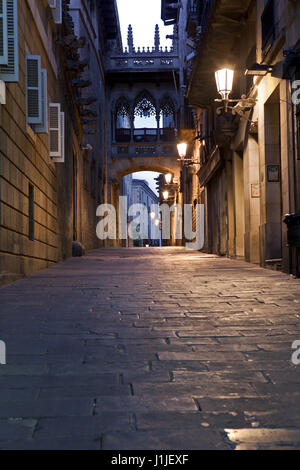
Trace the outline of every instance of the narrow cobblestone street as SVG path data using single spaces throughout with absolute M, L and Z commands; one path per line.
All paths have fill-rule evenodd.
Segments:
M 7 346 L 7 365 L 0 366 L 0 449 L 12 449 L 255 449 L 300 448 L 300 367 L 291 364 L 292 342 L 300 339 L 300 282 L 282 273 L 270 271 L 242 262 L 174 248 L 157 249 L 110 249 L 93 251 L 83 258 L 74 258 L 1 289 L 0 337 Z

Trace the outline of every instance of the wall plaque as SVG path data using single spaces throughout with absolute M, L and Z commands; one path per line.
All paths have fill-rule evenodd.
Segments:
M 251 197 L 254 198 L 260 198 L 260 184 L 258 183 L 256 184 L 251 184 Z
M 268 165 L 267 168 L 267 181 L 270 182 L 280 182 L 280 165 Z

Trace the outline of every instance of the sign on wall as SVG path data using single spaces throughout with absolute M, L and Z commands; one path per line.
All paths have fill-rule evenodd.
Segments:
M 267 168 L 267 181 L 270 182 L 280 182 L 280 165 L 268 165 Z
M 254 198 L 260 198 L 260 184 L 258 183 L 256 184 L 251 184 L 251 197 Z

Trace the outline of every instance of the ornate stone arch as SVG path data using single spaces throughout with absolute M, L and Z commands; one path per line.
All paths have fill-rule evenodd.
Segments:
M 176 105 L 171 97 L 167 93 L 159 100 L 159 117 L 160 127 L 165 130 L 162 132 L 161 130 L 161 136 L 162 140 L 175 140 L 175 130 L 177 126 L 177 118 Z
M 114 125 L 116 130 L 124 128 L 129 129 L 131 128 L 131 109 L 129 100 L 124 96 L 120 96 L 116 101 L 114 107 Z
M 155 100 L 151 94 L 146 90 L 144 90 L 138 94 L 134 102 L 133 110 L 133 114 L 134 116 L 143 117 L 148 117 L 153 116 L 157 117 L 157 111 L 158 113 L 157 106 Z
M 172 98 L 168 95 L 164 95 L 161 99 L 159 103 L 159 109 L 160 113 L 162 113 L 166 116 L 174 115 L 173 116 L 175 121 L 176 110 L 176 106 Z
M 125 117 L 127 116 L 130 117 L 131 112 L 129 100 L 124 96 L 120 96 L 116 101 L 115 106 L 115 115 L 116 117 L 120 116 L 124 118 Z

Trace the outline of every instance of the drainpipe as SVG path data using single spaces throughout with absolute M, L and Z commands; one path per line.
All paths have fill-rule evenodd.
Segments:
M 291 103 L 292 109 L 292 129 L 293 149 L 293 162 L 294 182 L 294 194 L 295 212 L 298 213 L 298 192 L 297 171 L 297 166 L 296 159 L 297 161 L 296 150 L 296 142 L 295 121 L 295 106 L 292 99 L 292 105 Z M 293 80 L 291 79 L 290 79 L 291 91 L 292 89 Z
M 295 119 L 295 106 L 292 99 L 292 127 L 293 150 L 293 161 L 294 183 L 294 195 L 295 213 L 298 213 L 299 208 L 298 205 L 298 192 L 297 169 L 297 163 L 296 146 L 296 142 Z M 299 274 L 298 253 L 298 248 L 295 248 L 295 274 L 298 278 Z M 292 267 L 293 263 L 293 256 L 292 254 L 293 250 L 291 247 L 290 249 L 291 267 L 290 271 L 293 271 Z M 293 82 L 290 78 L 291 93 L 293 89 L 292 87 Z

